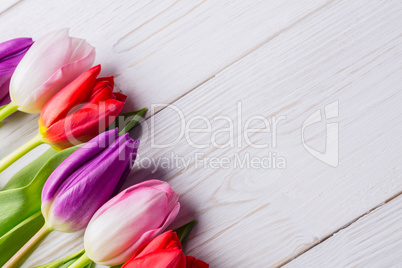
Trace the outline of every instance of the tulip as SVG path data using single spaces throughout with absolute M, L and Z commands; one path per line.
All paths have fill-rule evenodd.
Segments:
M 95 48 L 82 39 L 70 37 L 68 33 L 68 29 L 62 29 L 48 34 L 38 39 L 30 48 L 16 68 L 10 82 L 10 91 L 11 103 L 0 111 L 0 121 L 9 115 L 18 110 L 29 113 L 38 113 L 52 96 L 72 81 L 86 70 L 92 66 L 95 58 Z
M 86 71 L 65 87 L 49 100 L 43 109 L 39 119 L 39 134 L 4 159 L 0 161 L 0 172 L 2 171 L 23 155 L 39 145 L 45 143 L 49 144 L 57 151 L 59 151 L 77 144 L 88 141 L 99 133 L 105 130 L 116 118 L 121 111 L 123 107 L 126 96 L 119 93 L 113 93 L 114 82 L 112 77 L 97 78 L 101 68 L 99 64 Z
M 16 67 L 33 43 L 32 38 L 17 38 L 1 43 L 0 44 L 0 106 L 7 104 L 10 100 L 9 95 L 9 86 L 11 77 Z
M 118 132 L 118 128 L 104 132 L 84 145 L 79 149 L 68 157 L 49 177 L 44 186 L 42 192 L 42 213 L 49 228 L 64 232 L 75 232 L 86 227 L 91 218 L 98 209 L 107 201 L 126 178 L 131 169 L 130 162 L 132 155 L 136 153 L 138 142 L 134 142 L 128 135 L 128 133 L 116 138 Z M 107 147 L 104 146 L 110 143 Z
M 186 268 L 186 258 L 182 250 L 182 247 L 179 239 L 176 233 L 171 231 L 167 231 L 148 242 L 142 245 L 126 263 L 121 267 L 124 268 L 153 267 L 166 268 Z
M 96 78 L 100 72 L 101 66 L 97 65 L 88 70 L 60 91 L 46 104 L 41 113 L 39 120 L 39 132 L 43 140 L 57 150 L 61 150 L 73 146 L 75 141 L 81 142 L 85 142 L 98 134 L 111 124 L 122 110 L 126 96 L 119 93 L 113 93 L 114 82 L 112 77 Z M 82 104 L 84 105 L 77 110 L 72 110 Z
M 185 256 L 183 252 L 181 243 L 176 233 L 172 231 L 167 231 L 141 246 L 127 262 L 121 268 L 138 268 L 147 267 L 170 268 L 208 268 L 209 265 L 190 256 Z
M 128 260 L 136 251 L 139 247 L 164 231 L 166 227 L 172 223 L 179 211 L 180 205 L 178 201 L 178 195 L 173 191 L 168 183 L 156 180 L 150 180 L 138 184 L 126 189 L 103 205 L 94 215 L 88 225 L 84 236 L 85 254 L 75 263 L 70 268 L 83 267 L 92 261 L 98 264 L 110 266 L 121 264 Z
M 136 155 L 139 142 L 135 142 L 126 134 L 116 138 L 118 132 L 118 128 L 104 132 L 78 149 L 63 161 L 61 165 L 54 170 L 47 180 L 42 191 L 42 214 L 45 219 L 45 224 L 34 237 L 7 262 L 5 267 L 13 267 L 19 263 L 41 240 L 54 230 L 65 232 L 75 232 L 86 227 L 91 218 L 98 209 L 109 199 L 115 194 L 127 177 L 131 169 L 131 157 Z
M 186 256 L 186 268 L 208 268 L 209 266 L 208 264 L 200 260 L 199 260 L 192 256 Z

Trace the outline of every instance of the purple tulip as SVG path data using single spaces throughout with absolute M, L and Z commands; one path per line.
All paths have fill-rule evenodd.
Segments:
M 9 90 L 9 86 L 11 77 L 18 64 L 24 56 L 33 43 L 33 40 L 30 38 L 18 38 L 14 39 L 0 43 L 0 106 L 10 103 Z
M 120 187 L 130 172 L 132 157 L 135 157 L 139 143 L 139 141 L 133 141 L 127 134 L 117 137 L 118 131 L 116 128 L 102 133 L 78 149 L 73 153 L 57 167 L 49 177 L 44 186 L 42 193 L 42 213 L 49 228 L 55 230 L 66 232 L 74 232 L 79 230 L 85 228 L 93 215 L 101 206 L 113 196 Z

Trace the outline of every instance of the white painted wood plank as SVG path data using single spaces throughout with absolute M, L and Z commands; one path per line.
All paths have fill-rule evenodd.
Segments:
M 2 1 L 0 10 L 0 41 L 19 36 L 30 36 L 37 37 L 49 31 L 62 27 L 70 27 L 73 35 L 86 38 L 97 47 L 97 62 L 103 65 L 105 75 L 117 74 L 117 84 L 129 97 L 130 103 L 126 106 L 126 110 L 147 106 L 152 102 L 161 102 L 168 103 L 176 99 L 266 41 L 274 35 L 323 5 L 327 1 L 311 1 L 307 4 L 300 4 L 296 1 L 256 1 L 250 4 L 239 1 L 206 2 L 202 1 L 163 1 L 141 2 L 113 1 L 112 8 L 109 1 L 70 1 L 56 2 L 24 0 L 26 1 Z M 3 126 L 0 132 L 0 156 L 2 157 L 22 144 L 35 134 L 37 129 L 36 116 L 17 114 Z M 42 146 L 32 152 L 0 175 L 0 186 L 3 186 L 10 176 L 49 147 Z M 55 251 L 59 254 L 52 257 L 63 256 L 71 247 L 59 248 L 46 241 L 43 246 L 47 251 L 47 256 Z M 66 242 L 67 235 L 61 235 L 60 241 Z M 48 241 L 60 234 L 53 233 Z M 35 257 L 37 261 L 41 262 L 40 254 Z
M 124 111 L 133 110 L 148 106 L 152 103 L 170 103 L 191 90 L 198 85 L 299 20 L 323 6 L 329 0 L 315 0 L 308 3 L 300 3 L 296 0 L 272 1 L 260 0 L 247 3 L 239 0 L 211 1 L 130 1 L 91 1 L 50 1 L 44 0 L 36 1 L 24 0 L 0 14 L 0 41 L 21 36 L 32 36 L 36 38 L 47 32 L 64 27 L 71 27 L 71 35 L 86 39 L 98 49 L 96 63 L 101 63 L 103 67 L 102 75 L 116 75 L 116 87 L 129 96 Z M 2 127 L 0 131 L 0 157 L 3 157 L 36 134 L 37 122 L 32 115 L 18 115 L 13 117 L 14 121 Z M 18 163 L 4 173 L 0 174 L 0 187 L 4 185 L 5 181 L 23 165 Z
M 285 268 L 298 267 L 400 267 L 402 260 L 401 250 L 402 246 L 402 195 L 398 197 L 365 216 L 346 228 L 336 233 L 327 240 L 307 252 L 284 266 Z
M 390 1 L 344 1 L 335 2 L 271 41 L 253 53 L 225 70 L 203 85 L 173 104 L 183 112 L 187 122 L 195 116 L 204 116 L 210 120 L 222 114 L 233 119 L 236 131 L 239 124 L 237 113 L 237 101 L 242 102 L 241 131 L 234 134 L 235 147 L 216 148 L 210 144 L 212 134 L 190 134 L 191 141 L 208 145 L 205 149 L 194 149 L 184 137 L 174 146 L 165 149 L 151 148 L 149 133 L 145 128 L 139 158 L 152 157 L 155 161 L 174 158 L 171 153 L 190 161 L 190 167 L 159 167 L 152 173 L 154 167 L 143 168 L 131 174 L 131 181 L 155 178 L 167 180 L 180 195 L 183 208 L 177 225 L 193 218 L 200 220 L 187 245 L 186 252 L 205 260 L 215 267 L 269 267 L 283 264 L 402 190 L 401 157 L 400 152 L 402 148 L 400 120 L 401 108 L 401 40 L 399 26 L 401 22 L 401 4 Z M 335 101 L 339 101 L 339 117 L 329 121 L 339 123 L 339 167 L 333 168 L 312 157 L 304 148 L 301 141 L 301 127 L 307 116 Z M 227 156 L 233 161 L 236 153 L 253 157 L 266 157 L 271 152 L 286 159 L 286 169 L 226 168 L 204 167 L 194 161 L 195 153 L 201 153 L 206 158 Z M 270 142 L 269 149 L 254 149 L 246 145 L 243 137 L 245 120 L 256 115 L 267 117 L 285 115 L 286 119 L 277 125 L 277 146 L 273 149 L 271 133 L 256 133 L 250 139 L 257 143 Z M 180 120 L 175 110 L 168 107 L 149 120 L 155 119 L 155 139 L 158 144 L 175 140 L 180 130 Z M 323 148 L 325 143 L 325 123 L 310 126 L 306 131 L 307 143 L 314 148 Z M 26 265 L 38 264 L 36 256 L 45 256 L 51 247 L 41 247 Z M 213 131 L 229 125 L 222 120 L 216 120 L 211 122 Z M 226 132 L 217 137 L 219 145 L 225 143 L 229 137 Z M 206 127 L 199 119 L 192 123 L 191 127 Z
M 239 0 L 209 1 L 204 0 L 182 1 L 177 0 L 137 1 L 83 1 L 77 0 L 67 1 L 25 0 L 0 15 L 0 41 L 22 35 L 37 37 L 51 30 L 66 27 L 71 28 L 71 34 L 86 39 L 97 48 L 97 62 L 102 64 L 104 68 L 103 74 L 116 75 L 116 80 L 121 89 L 131 97 L 131 105 L 144 106 L 157 102 L 170 103 L 263 43 L 273 36 L 322 6 L 330 0 L 315 0 L 302 3 L 296 0 L 271 1 L 263 0 L 256 0 L 249 2 Z
M 234 134 L 235 147 L 216 148 L 210 144 L 211 134 L 190 134 L 191 141 L 209 145 L 203 149 L 194 149 L 184 137 L 171 148 L 162 149 L 152 148 L 145 128 L 140 149 L 140 160 L 152 156 L 155 160 L 172 159 L 172 153 L 190 160 L 190 167 L 160 167 L 153 173 L 153 167 L 139 169 L 132 173 L 130 182 L 156 178 L 168 180 L 181 197 L 183 207 L 177 225 L 194 218 L 200 220 L 187 243 L 186 252 L 209 262 L 212 267 L 268 267 L 283 264 L 379 204 L 402 190 L 400 125 L 401 101 L 401 40 L 399 26 L 401 22 L 401 4 L 393 1 L 336 1 L 297 24 L 262 47 L 217 75 L 212 79 L 174 103 L 183 113 L 187 121 L 201 114 L 210 120 L 222 114 L 234 119 L 235 130 L 239 124 L 244 127 Z M 330 121 L 339 123 L 339 167 L 333 168 L 312 157 L 304 148 L 301 141 L 301 127 L 307 116 L 335 101 L 339 101 L 339 117 Z M 202 153 L 204 158 L 228 156 L 232 161 L 236 153 L 253 157 L 266 157 L 270 152 L 286 158 L 286 169 L 222 168 L 195 166 L 195 153 Z M 245 120 L 256 115 L 268 117 L 283 115 L 287 118 L 278 124 L 277 146 L 273 149 L 271 133 L 257 133 L 250 137 L 252 141 L 261 144 L 268 141 L 271 145 L 265 149 L 253 149 L 246 144 L 243 136 Z M 180 131 L 180 121 L 176 112 L 170 108 L 166 108 L 146 122 L 155 121 L 155 139 L 157 143 L 174 141 Z M 72 248 L 55 250 L 55 242 L 60 249 L 65 243 L 80 243 L 79 239 L 70 238 L 72 242 L 60 238 L 51 244 L 49 238 L 31 257 L 24 267 L 31 267 L 46 259 L 52 260 L 74 250 Z M 307 144 L 316 148 L 324 148 L 325 124 L 319 124 L 306 129 Z M 213 131 L 227 126 L 223 120 L 216 120 L 212 122 Z M 230 138 L 226 132 L 216 137 L 220 145 Z M 237 101 L 242 103 L 241 125 L 237 116 Z M 199 120 L 192 123 L 192 127 L 205 127 Z M 54 233 L 53 238 L 61 235 Z M 77 244 L 72 245 L 78 250 Z
M 23 0 L 2 0 L 0 3 L 0 15 L 4 12 L 5 12 L 9 9 L 13 7 L 15 5 L 22 1 Z

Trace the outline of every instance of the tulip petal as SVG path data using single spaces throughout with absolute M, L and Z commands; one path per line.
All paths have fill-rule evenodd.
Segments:
M 116 100 L 124 102 L 126 100 L 127 96 L 121 93 L 113 92 L 115 93 L 113 93 L 116 99 Z
M 108 100 L 109 99 L 115 99 L 115 97 L 113 94 L 113 81 L 111 84 L 109 80 L 105 79 L 106 80 L 97 80 L 91 96 L 90 97 L 88 101 L 90 103 L 97 103 Z
M 15 69 L 30 47 L 33 43 L 32 38 L 18 38 L 14 39 L 0 43 L 0 106 L 4 105 L 10 102 L 9 94 L 9 86 L 12 74 L 13 74 Z
M 43 139 L 57 149 L 63 149 L 79 143 L 85 142 L 96 136 L 100 132 L 104 131 L 115 119 L 122 110 L 124 104 L 125 103 L 113 100 L 108 100 L 99 104 L 92 104 L 92 108 L 81 109 L 56 122 L 47 129 L 45 129 L 41 132 Z
M 209 268 L 209 265 L 206 263 L 200 260 L 199 260 L 192 256 L 186 256 L 186 268 Z
M 40 112 L 50 98 L 80 75 L 84 73 L 93 63 L 95 59 L 95 48 L 81 39 L 72 38 L 72 55 L 68 62 L 60 68 L 44 83 L 31 94 L 32 99 L 25 102 L 19 107 L 19 110 L 32 113 L 35 112 Z M 77 59 L 78 54 L 80 56 L 83 54 L 81 59 Z M 74 42 L 75 40 L 79 40 L 79 42 Z
M 129 259 L 138 248 L 144 243 L 150 240 L 161 233 L 174 219 L 177 216 L 180 206 L 177 200 L 179 196 L 168 193 L 173 191 L 167 183 L 155 180 L 151 180 L 138 184 L 127 189 L 111 200 L 99 209 L 93 217 L 89 224 L 84 238 L 86 251 L 89 257 L 96 262 L 102 265 L 114 265 L 122 263 Z M 169 197 L 176 200 L 176 205 L 171 212 L 168 210 L 170 202 Z M 127 211 L 135 211 L 135 214 L 127 214 Z M 107 222 L 113 221 L 113 229 Z M 102 241 L 107 241 L 107 243 L 99 242 L 99 237 L 102 237 Z M 166 190 L 165 185 L 170 188 Z M 135 228 L 130 228 L 130 226 L 135 226 Z
M 34 89 L 38 88 L 62 66 L 66 64 L 71 55 L 71 40 L 68 34 L 68 29 L 63 29 L 58 31 L 52 32 L 40 38 L 33 44 L 17 67 L 11 80 L 10 89 L 11 87 L 10 94 L 13 102 L 21 106 L 27 100 L 27 89 Z M 29 94 L 34 90 L 28 90 Z
M 20 54 L 22 50 L 24 50 L 28 48 L 33 44 L 33 40 L 30 38 L 15 38 L 17 39 L 13 39 L 0 43 L 0 62 L 9 58 L 11 56 L 9 55 L 15 56 L 16 54 Z
M 182 249 L 182 246 L 180 241 L 176 233 L 170 230 L 161 234 L 150 241 L 142 245 L 136 252 L 131 259 L 132 259 L 144 256 L 149 253 L 152 252 L 156 251 L 160 249 Z
M 98 78 L 96 82 L 98 82 L 107 81 L 113 89 L 114 87 L 114 77 L 112 76 L 106 76 L 108 77 L 104 77 Z
M 2 106 L 8 104 L 10 102 L 9 93 L 8 95 L 9 89 L 9 80 L 2 85 L 0 85 L 0 106 Z
M 30 47 L 30 46 L 26 47 L 22 47 L 22 49 L 18 51 L 14 51 L 14 54 L 11 54 L 6 57 L 2 59 L 0 59 L 0 85 L 3 85 L 7 80 L 8 84 L 9 84 L 11 77 L 13 74 L 17 66 L 24 56 Z M 32 40 L 31 43 L 32 45 Z M 2 52 L 1 50 L 0 53 Z
M 115 258 L 110 260 L 110 263 L 121 263 L 128 259 L 132 254 L 132 252 L 136 250 L 139 246 L 155 237 L 164 231 L 174 220 L 177 216 L 179 212 L 180 208 L 180 203 L 177 203 L 176 205 L 164 222 L 159 228 L 147 231 L 136 242 L 123 252 L 122 252 Z
M 159 250 L 143 257 L 140 257 L 126 263 L 122 268 L 139 268 L 147 267 L 170 268 L 185 268 L 186 264 L 185 257 L 182 250 L 164 249 L 166 250 Z
M 50 216 L 47 220 L 49 227 L 56 227 L 57 231 L 72 232 L 78 231 L 86 226 L 94 213 L 111 197 L 120 181 L 125 179 L 127 169 L 130 165 L 130 158 L 132 153 L 137 149 L 133 147 L 133 141 L 127 134 L 119 137 L 109 146 L 93 157 L 87 162 L 64 179 L 63 183 L 59 186 L 56 192 L 57 198 L 54 199 Z
M 137 152 L 140 142 L 139 140 L 135 140 L 133 145 L 134 149 L 130 157 L 131 164 L 127 166 L 127 167 L 122 176 L 123 178 L 127 178 L 129 175 L 132 169 L 132 168 L 137 156 Z M 125 180 L 120 180 L 119 184 L 116 187 L 112 195 L 113 197 L 118 194 L 121 190 L 121 189 L 124 184 Z
M 151 187 L 155 187 L 161 184 L 165 184 L 169 186 L 169 184 L 165 182 L 163 182 L 159 180 L 149 180 L 142 182 L 132 186 L 119 193 L 119 196 L 116 197 L 110 200 L 100 208 L 94 216 L 94 220 L 105 212 L 110 209 L 114 206 L 117 205 L 123 200 L 127 198 L 133 193 L 139 189 L 142 188 Z
M 88 44 L 85 39 L 75 38 L 76 37 L 71 37 L 72 43 L 72 53 L 68 61 L 68 63 L 72 63 L 80 61 L 88 57 L 90 58 L 95 56 L 95 51 L 94 47 Z M 90 67 L 92 65 L 93 61 L 90 63 Z M 88 69 L 87 67 L 84 71 Z
M 51 201 L 54 197 L 56 192 L 65 179 L 79 167 L 84 164 L 83 159 L 89 160 L 100 152 L 109 144 L 114 140 L 118 133 L 118 129 L 116 128 L 100 134 L 85 144 L 78 150 L 73 153 L 58 167 L 55 170 L 51 175 L 44 186 L 42 193 L 42 202 L 47 202 Z
M 10 94 L 13 102 L 19 106 L 19 110 L 30 113 L 34 113 L 39 112 L 50 98 L 57 92 L 90 67 L 94 61 L 95 55 L 95 49 L 83 40 L 69 37 L 67 28 L 58 31 L 50 33 L 38 39 L 28 51 L 16 69 L 10 83 Z
M 41 123 L 44 127 L 49 128 L 53 124 L 62 118 L 66 117 L 69 112 L 78 105 L 88 99 L 91 94 L 93 88 L 95 84 L 96 78 L 101 70 L 101 66 L 97 65 L 88 70 L 79 76 L 73 81 L 52 97 L 52 101 L 48 102 L 43 109 L 41 113 L 40 119 Z
M 158 228 L 162 223 L 161 215 L 164 215 L 166 207 L 165 204 L 165 197 L 162 192 L 148 188 L 141 191 L 132 196 L 127 197 L 127 199 L 120 201 L 118 205 L 100 215 L 97 221 L 91 221 L 85 235 L 85 243 L 91 244 L 90 248 L 86 247 L 87 253 L 90 258 L 96 262 L 103 265 L 116 264 L 122 263 L 130 258 L 135 251 L 143 242 L 148 242 L 143 240 L 141 235 L 148 230 Z M 113 220 L 113 229 L 110 229 L 109 225 L 103 222 Z M 98 242 L 100 236 L 103 241 L 108 241 L 108 245 Z M 130 207 L 129 211 L 135 211 L 135 214 L 126 214 L 128 207 Z M 152 213 L 148 213 L 148 208 L 152 206 Z M 129 228 L 135 224 L 135 228 Z M 149 197 L 153 197 L 151 201 Z M 107 262 L 103 262 L 106 258 Z M 132 250 L 129 252 L 126 250 Z
M 139 239 L 123 252 L 122 252 L 116 257 L 112 259 L 111 259 L 109 263 L 121 263 L 127 260 L 138 247 L 144 243 L 145 243 L 158 235 L 164 231 L 174 220 L 177 216 L 180 209 L 180 203 L 177 203 L 176 205 L 164 222 L 161 226 L 161 227 L 156 229 L 150 230 L 144 233 Z
M 15 60 L 15 64 L 14 62 L 7 61 L 8 62 L 0 62 L 0 86 L 6 85 L 7 89 L 8 90 L 11 77 L 19 61 L 22 57 L 21 55 L 20 58 L 13 59 L 13 61 Z

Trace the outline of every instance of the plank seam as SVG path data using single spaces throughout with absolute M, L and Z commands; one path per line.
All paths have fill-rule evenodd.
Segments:
M 18 1 L 7 8 L 1 12 L 0 11 L 0 16 L 5 13 L 7 12 L 17 5 L 24 1 L 25 0 L 20 0 Z
M 194 91 L 201 86 L 205 84 L 214 78 L 222 72 L 233 65 L 255 52 L 271 41 L 278 37 L 280 35 L 286 32 L 295 26 L 299 23 L 304 21 L 325 8 L 337 0 L 330 0 L 324 4 L 308 13 L 291 24 L 267 38 L 263 41 L 250 50 L 244 53 L 237 58 L 232 62 L 218 70 L 212 75 L 208 78 L 198 84 L 188 91 L 182 94 L 170 102 L 170 104 L 176 103 L 178 101 L 182 98 Z M 150 119 L 153 116 L 164 110 L 167 107 L 163 107 L 152 115 L 149 116 L 146 120 Z
M 402 195 L 402 191 L 387 199 L 386 201 L 379 204 L 374 207 L 351 221 L 327 236 L 319 242 L 315 244 L 304 250 L 295 256 L 285 261 L 285 262 L 278 266 L 278 267 L 282 267 L 296 259 L 303 255 L 307 253 L 314 248 L 332 237 L 333 236 L 340 232 L 349 227 L 353 224 L 366 216 L 370 215 L 370 214 L 386 205 L 393 200 Z

